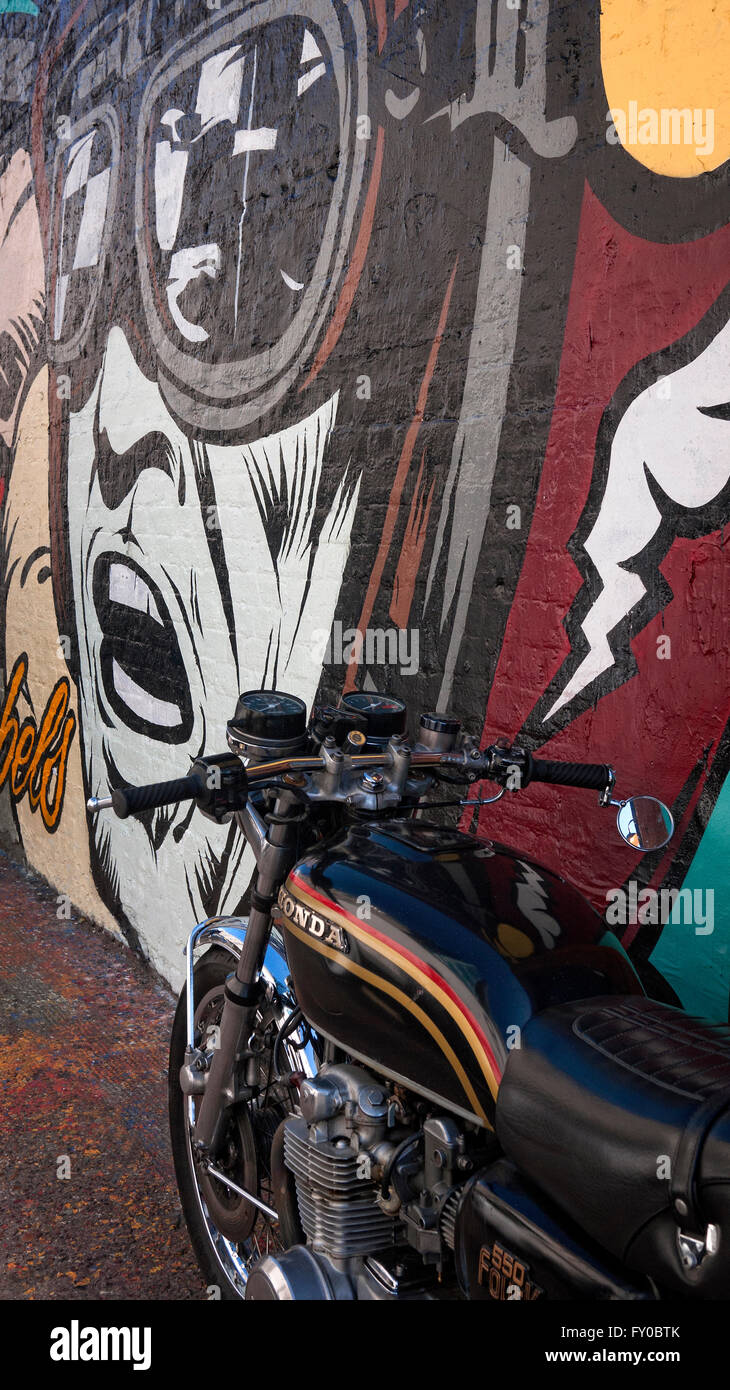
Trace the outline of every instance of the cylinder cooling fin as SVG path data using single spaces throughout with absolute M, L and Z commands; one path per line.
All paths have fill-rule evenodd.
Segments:
M 362 1156 L 354 1152 L 346 1139 L 311 1143 L 306 1122 L 294 1118 L 287 1122 L 284 1145 L 285 1163 L 295 1177 L 300 1219 L 308 1240 L 314 1250 L 323 1250 L 332 1257 L 342 1259 L 375 1252 L 394 1244 L 396 1229 L 394 1218 L 383 1212 L 377 1202 L 377 1190 L 374 1182 L 362 1176 Z

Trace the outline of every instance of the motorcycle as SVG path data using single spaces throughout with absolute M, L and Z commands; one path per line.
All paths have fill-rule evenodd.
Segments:
M 186 945 L 187 975 L 172 1029 L 169 1071 L 171 1141 L 181 1202 L 194 1250 L 212 1295 L 243 1300 L 652 1299 L 727 1297 L 730 1290 L 730 1041 L 728 1031 L 647 996 L 631 961 L 599 915 L 568 882 L 513 850 L 433 820 L 437 807 L 483 805 L 538 781 L 597 790 L 601 805 L 616 808 L 619 833 L 640 853 L 663 847 L 674 833 L 671 812 L 652 796 L 615 800 L 611 766 L 544 761 L 505 740 L 483 749 L 447 714 L 421 715 L 416 742 L 408 742 L 406 705 L 391 695 L 356 691 L 308 715 L 302 700 L 277 691 L 242 693 L 227 731 L 229 753 L 196 759 L 186 778 L 145 787 L 120 787 L 87 803 L 92 814 L 110 806 L 120 818 L 190 799 L 218 825 L 234 820 L 256 856 L 248 918 L 213 917 L 195 926 Z M 471 783 L 494 783 L 495 796 L 464 796 Z

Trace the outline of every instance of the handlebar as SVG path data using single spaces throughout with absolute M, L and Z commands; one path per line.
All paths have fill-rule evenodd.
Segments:
M 545 783 L 594 789 L 600 791 L 613 784 L 613 770 L 606 765 L 587 764 L 538 760 L 533 758 L 531 762 L 531 770 L 530 781 L 540 781 Z
M 410 765 L 414 770 L 441 767 L 464 773 L 464 782 L 486 779 L 501 782 L 513 789 L 526 786 L 532 781 L 604 791 L 613 787 L 614 773 L 608 765 L 588 764 L 537 760 L 525 750 L 494 745 L 481 751 L 471 748 L 447 752 L 417 751 L 411 752 Z M 202 810 L 209 800 L 204 775 L 206 760 L 200 759 L 195 762 L 202 770 L 179 779 L 136 787 L 130 786 L 115 790 L 108 798 L 89 798 L 87 809 L 93 813 L 110 806 L 120 818 L 194 798 Z M 325 756 L 292 756 L 243 768 L 240 760 L 218 757 L 208 761 L 221 764 L 236 762 L 240 769 L 240 784 L 243 800 L 237 809 L 243 808 L 247 788 L 289 773 L 307 774 L 323 770 L 328 765 Z M 355 771 L 389 764 L 387 751 L 352 755 L 349 761 Z M 233 799 L 226 802 L 228 810 L 237 808 Z M 511 783 L 509 775 L 515 771 L 520 775 Z
M 197 797 L 203 792 L 203 782 L 198 774 L 192 774 L 185 777 L 163 782 L 135 787 L 131 786 L 115 790 L 111 796 L 111 806 L 118 818 L 126 818 L 130 815 Z

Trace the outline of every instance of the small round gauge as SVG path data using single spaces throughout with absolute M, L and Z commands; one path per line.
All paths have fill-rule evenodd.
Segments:
M 256 749 L 270 749 L 275 752 L 282 752 L 302 746 L 306 738 L 307 722 L 307 707 L 298 697 L 281 692 L 268 690 L 246 691 L 239 696 L 234 717 L 227 726 L 230 742 Z
M 366 691 L 345 694 L 341 700 L 341 707 L 364 718 L 367 724 L 367 734 L 369 739 L 388 739 L 406 731 L 407 717 L 407 709 L 405 703 L 397 697 L 382 693 Z

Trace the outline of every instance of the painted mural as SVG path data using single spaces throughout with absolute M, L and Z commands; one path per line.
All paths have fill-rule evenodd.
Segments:
M 616 926 L 652 993 L 726 1019 L 730 989 L 726 776 L 730 759 L 725 538 L 730 502 L 730 76 L 730 4 L 719 0 L 702 16 L 660 0 L 563 5 L 554 0 L 131 0 L 63 0 L 33 13 L 0 11 L 0 346 L 4 688 L 0 727 L 0 785 L 28 860 L 84 911 L 142 948 L 169 979 L 180 980 L 180 947 L 194 919 L 243 906 L 253 863 L 232 834 L 183 807 L 128 821 L 86 820 L 85 797 L 115 786 L 182 775 L 196 754 L 220 750 L 239 689 L 277 685 L 311 701 L 357 686 L 396 690 L 416 709 L 449 707 L 488 738 L 507 733 L 550 756 L 614 762 L 621 792 L 653 791 L 672 805 L 679 829 L 669 851 L 637 864 L 601 811 L 578 792 L 531 788 L 473 823 L 577 881 L 602 911 L 616 886 L 714 892 L 713 930 L 643 912 Z

